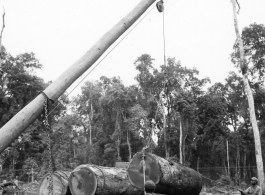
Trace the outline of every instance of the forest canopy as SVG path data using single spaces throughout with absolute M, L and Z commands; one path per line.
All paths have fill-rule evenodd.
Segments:
M 253 133 L 248 112 L 248 104 L 241 77 L 235 72 L 230 72 L 227 76 L 224 83 L 210 83 L 210 78 L 199 78 L 199 71 L 195 68 L 188 68 L 179 61 L 172 57 L 167 58 L 166 64 L 162 65 L 158 69 L 154 67 L 154 58 L 148 54 L 142 54 L 133 62 L 128 62 L 137 69 L 136 85 L 125 86 L 119 77 L 110 78 L 103 76 L 98 80 L 85 82 L 79 95 L 70 99 L 65 94 L 50 108 L 55 110 L 49 117 L 49 122 L 52 130 L 51 137 L 52 162 L 55 170 L 63 170 L 72 169 L 77 165 L 89 163 L 104 166 L 115 166 L 116 162 L 129 162 L 133 155 L 140 151 L 148 144 L 153 152 L 158 155 L 181 163 L 192 168 L 213 179 L 217 179 L 222 175 L 229 175 L 236 182 L 246 181 L 250 176 L 254 175 L 256 170 L 255 152 Z M 2 61 L 0 69 L 0 123 L 1 127 L 50 84 L 41 79 L 34 72 L 43 67 L 33 52 L 13 56 L 2 48 L 1 57 Z M 2 167 L 1 178 L 13 178 L 18 174 L 21 180 L 28 180 L 28 170 L 34 168 L 37 178 L 42 177 L 47 171 L 49 156 L 47 152 L 47 144 L 46 133 L 42 124 L 43 120 L 41 115 L 32 125 L 1 154 Z M 253 92 L 255 104 L 255 109 L 261 136 L 262 150 L 265 146 L 264 138 L 265 116 L 264 60 L 265 50 L 265 29 L 264 25 L 254 23 L 243 29 L 242 37 L 245 47 L 246 63 L 250 64 L 248 72 L 250 85 Z M 234 51 L 231 55 L 231 61 L 239 68 L 239 56 L 238 45 L 237 41 L 234 45 Z M 229 155 L 230 168 L 228 166 L 227 151 Z

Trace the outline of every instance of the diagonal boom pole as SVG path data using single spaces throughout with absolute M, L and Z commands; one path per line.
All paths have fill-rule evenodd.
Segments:
M 156 0 L 142 0 L 136 7 L 113 27 L 105 34 L 101 38 L 97 43 L 93 46 L 77 61 L 71 66 L 63 73 L 49 86 L 43 91 L 49 98 L 53 100 L 57 100 L 75 80 L 76 80 L 97 61 L 102 54 L 133 24 Z M 39 95 L 19 112 L 0 129 L 0 153 L 4 151 L 11 143 L 14 140 L 37 118 L 42 111 L 43 105 L 45 99 L 43 95 Z

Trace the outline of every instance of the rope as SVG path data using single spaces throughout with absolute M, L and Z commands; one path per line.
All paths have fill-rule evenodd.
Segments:
M 165 20 L 164 22 L 165 14 L 165 9 L 163 12 L 163 36 L 164 50 L 164 64 L 166 67 L 166 48 L 165 33 Z
M 143 149 L 142 157 L 143 169 L 143 177 L 144 195 L 146 195 L 145 186 L 145 182 L 146 184 L 145 179 L 146 181 L 145 174 L 146 165 L 145 162 L 145 150 L 149 148 L 150 147 L 150 143 L 153 129 L 153 127 L 152 127 L 149 137 L 148 137 L 146 146 Z M 164 51 L 164 65 L 166 65 L 165 44 L 165 31 L 164 22 L 165 24 L 164 19 L 164 7 L 163 3 L 164 4 L 163 0 L 162 0 L 158 3 L 161 3 L 161 8 L 157 3 L 157 8 L 159 12 L 163 11 L 163 35 Z M 154 8 L 153 6 L 152 10 Z M 156 119 L 156 116 L 155 117 Z

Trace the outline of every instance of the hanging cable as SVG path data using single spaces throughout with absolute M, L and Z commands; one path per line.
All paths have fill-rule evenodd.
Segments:
M 145 175 L 146 165 L 145 158 L 146 148 L 147 150 L 150 146 L 150 143 L 152 134 L 153 126 L 152 129 L 148 138 L 146 146 L 143 149 L 142 154 L 142 158 L 141 163 L 143 167 L 143 181 L 144 195 L 146 195 L 146 188 L 145 190 L 146 183 L 146 179 Z M 164 24 L 164 4 L 163 0 L 160 0 L 160 1 L 156 3 L 157 10 L 160 12 L 163 12 L 163 33 L 164 49 L 164 64 L 166 65 L 165 48 L 165 41 Z
M 165 33 L 165 19 L 164 21 L 165 15 L 165 11 L 163 11 L 163 36 L 164 50 L 164 64 L 166 67 L 166 48 Z

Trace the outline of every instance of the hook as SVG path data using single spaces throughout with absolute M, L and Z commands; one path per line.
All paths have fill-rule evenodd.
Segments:
M 159 12 L 163 12 L 164 11 L 164 7 L 163 2 L 164 4 L 163 0 L 160 0 L 160 1 L 156 3 L 156 6 Z

